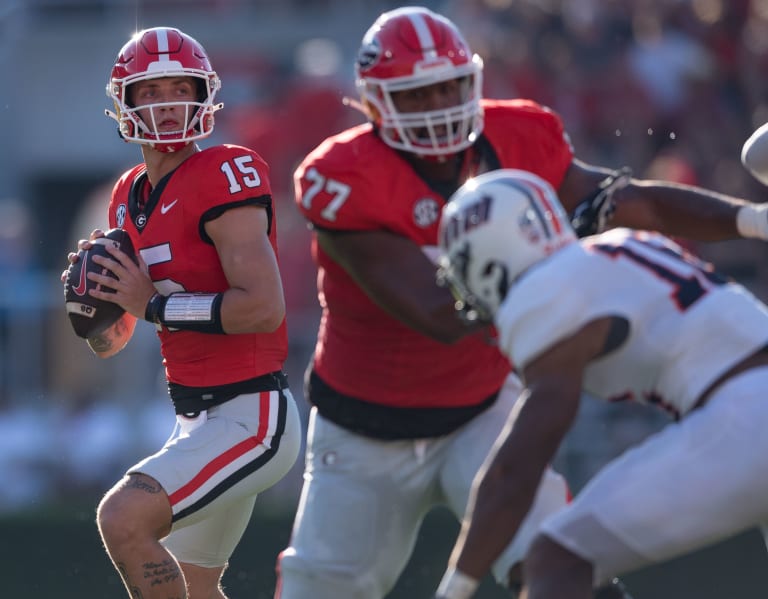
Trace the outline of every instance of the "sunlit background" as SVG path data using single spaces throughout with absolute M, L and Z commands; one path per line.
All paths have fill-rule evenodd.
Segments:
M 136 30 L 161 25 L 178 27 L 202 42 L 223 82 L 215 132 L 203 145 L 227 142 L 251 146 L 269 162 L 278 215 L 280 259 L 288 303 L 291 356 L 285 369 L 306 418 L 301 380 L 315 340 L 318 313 L 306 226 L 294 207 L 290 175 L 300 159 L 326 136 L 364 120 L 341 100 L 354 95 L 353 62 L 360 37 L 380 12 L 404 3 L 351 0 L 1 0 L 0 11 L 0 379 L 0 543 L 13 555 L 8 532 L 15 522 L 30 522 L 55 514 L 91 526 L 97 500 L 126 467 L 163 445 L 173 421 L 153 327 L 140 325 L 129 347 L 114 359 L 99 361 L 71 331 L 64 312 L 60 273 L 66 266 L 66 254 L 95 227 L 105 227 L 107 199 L 116 176 L 142 159 L 137 146 L 123 143 L 103 110 L 111 107 L 104 90 L 116 53 Z M 757 201 L 768 195 L 739 165 L 740 148 L 753 129 L 768 120 L 768 0 L 448 0 L 422 3 L 454 19 L 485 62 L 485 92 L 488 97 L 529 97 L 555 109 L 562 117 L 580 159 L 607 167 L 631 166 L 637 175 L 693 183 Z M 667 422 L 663 416 L 625 406 L 605 408 L 586 400 L 579 425 L 568 439 L 557 461 L 577 489 L 605 459 Z M 768 298 L 767 247 L 763 242 L 739 241 L 704 245 L 689 244 L 764 298 Z M 286 537 L 301 481 L 301 462 L 288 477 L 258 501 L 255 518 L 279 518 Z M 271 582 L 253 583 L 250 596 L 269 597 Z M 108 590 L 71 596 L 121 596 L 114 577 Z M 42 587 L 31 587 L 27 597 L 48 597 Z M 391 597 L 411 597 L 410 590 Z

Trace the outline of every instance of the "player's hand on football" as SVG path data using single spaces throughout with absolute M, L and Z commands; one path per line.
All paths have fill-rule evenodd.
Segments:
M 92 260 L 113 273 L 114 278 L 108 275 L 91 272 L 87 275 L 89 279 L 114 292 L 105 291 L 100 289 L 93 289 L 89 291 L 90 295 L 98 299 L 114 302 L 121 306 L 125 311 L 140 319 L 144 318 L 146 307 L 149 300 L 156 291 L 155 287 L 148 273 L 148 268 L 139 254 L 137 264 L 124 252 L 110 245 L 104 246 L 111 257 L 93 256 Z
M 77 246 L 77 251 L 73 252 L 69 252 L 67 258 L 69 263 L 72 264 L 76 263 L 80 258 L 78 254 L 78 251 L 90 249 L 92 246 L 92 240 L 100 237 L 104 237 L 105 233 L 100 229 L 94 229 L 88 240 L 84 239 L 79 240 Z M 61 280 L 63 284 L 66 281 L 68 269 L 64 269 L 61 274 Z

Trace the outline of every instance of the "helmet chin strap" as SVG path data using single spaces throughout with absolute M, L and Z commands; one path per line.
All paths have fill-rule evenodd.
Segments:
M 410 153 L 420 160 L 425 162 L 443 164 L 451 160 L 455 159 L 458 154 L 427 155 L 414 152 Z
M 348 106 L 357 110 L 364 114 L 367 118 L 371 118 L 371 116 L 363 103 L 356 99 L 348 96 L 343 96 L 342 101 L 343 105 Z

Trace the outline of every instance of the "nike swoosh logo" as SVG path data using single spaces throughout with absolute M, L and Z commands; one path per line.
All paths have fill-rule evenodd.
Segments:
M 174 201 L 167 205 L 163 204 L 161 206 L 161 214 L 166 214 L 178 201 L 178 199 L 174 200 Z
M 77 286 L 72 289 L 74 293 L 79 296 L 84 296 L 86 292 L 87 287 L 87 282 L 86 278 L 87 274 L 87 269 L 88 251 L 86 250 L 81 260 L 80 277 L 79 281 Z

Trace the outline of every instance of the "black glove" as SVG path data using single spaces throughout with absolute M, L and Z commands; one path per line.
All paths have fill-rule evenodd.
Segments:
M 613 172 L 601 182 L 596 190 L 584 199 L 576 206 L 571 219 L 571 223 L 578 237 L 583 237 L 602 232 L 606 227 L 615 209 L 612 197 L 614 192 L 625 187 L 629 184 L 632 173 L 630 167 L 624 167 Z

